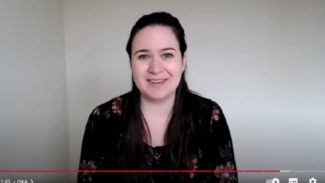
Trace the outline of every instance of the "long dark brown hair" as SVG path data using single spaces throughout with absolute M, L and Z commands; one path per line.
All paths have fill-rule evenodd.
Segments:
M 193 105 L 196 101 L 195 95 L 188 87 L 185 77 L 185 70 L 181 77 L 180 82 L 176 90 L 174 105 L 166 133 L 166 143 L 165 147 L 168 161 L 168 170 L 188 170 L 192 169 L 191 159 L 198 144 L 197 136 L 200 130 L 199 127 L 200 122 L 198 105 Z M 148 152 L 144 143 L 144 138 L 150 133 L 147 129 L 147 124 L 142 114 L 140 107 L 140 92 L 132 78 L 132 90 L 128 94 L 124 96 L 122 104 L 123 114 L 122 130 L 123 138 L 119 147 L 118 164 L 121 170 L 149 170 L 147 155 Z M 185 39 L 185 32 L 177 18 L 166 12 L 158 12 L 146 15 L 140 18 L 132 28 L 126 48 L 130 61 L 132 56 L 131 52 L 132 42 L 135 35 L 142 29 L 147 26 L 156 25 L 170 27 L 174 32 L 179 43 L 179 48 L 183 57 L 187 49 L 187 45 Z M 146 183 L 150 181 L 149 173 L 124 173 L 125 182 L 140 183 Z M 190 177 L 188 173 L 168 173 L 168 182 L 185 182 L 189 181 Z

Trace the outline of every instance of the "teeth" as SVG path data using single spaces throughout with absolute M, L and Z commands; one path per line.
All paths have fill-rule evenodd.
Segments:
M 165 80 L 150 80 L 150 82 L 154 83 L 158 83 L 163 81 Z

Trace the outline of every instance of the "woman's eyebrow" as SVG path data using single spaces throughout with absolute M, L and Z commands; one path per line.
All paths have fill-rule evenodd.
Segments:
M 160 49 L 160 51 L 164 51 L 173 50 L 176 52 L 176 51 L 177 50 L 172 47 L 168 47 Z M 135 55 L 140 52 L 148 52 L 151 50 L 145 49 L 139 49 L 141 50 L 137 50 L 134 54 Z
M 175 49 L 171 47 L 166 47 L 168 48 L 164 48 L 159 51 L 161 51 L 174 50 L 176 53 L 176 49 Z
M 141 49 L 137 51 L 133 54 L 135 55 L 139 52 L 149 52 L 149 50 L 147 49 Z

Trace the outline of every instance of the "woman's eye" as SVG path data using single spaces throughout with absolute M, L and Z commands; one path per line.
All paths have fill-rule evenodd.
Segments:
M 137 58 L 142 59 L 147 59 L 148 57 L 148 55 L 141 55 Z
M 167 53 L 162 56 L 165 58 L 169 58 L 173 56 L 171 55 L 173 54 Z

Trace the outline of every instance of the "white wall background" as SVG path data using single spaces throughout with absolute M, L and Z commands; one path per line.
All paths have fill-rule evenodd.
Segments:
M 1 139 L 14 139 L 1 141 L 1 147 L 6 146 L 5 150 L 1 148 L 1 161 L 7 162 L 5 169 L 32 169 L 30 165 L 9 166 L 15 157 L 20 157 L 25 153 L 24 163 L 32 163 L 40 169 L 66 169 L 68 165 L 71 170 L 78 170 L 81 143 L 87 118 L 94 107 L 128 91 L 131 85 L 131 75 L 125 47 L 129 33 L 136 20 L 145 14 L 157 11 L 167 11 L 178 17 L 186 31 L 188 46 L 188 67 L 187 74 L 190 87 L 201 94 L 218 102 L 224 110 L 232 134 L 238 168 L 242 170 L 278 169 L 303 170 L 325 170 L 325 132 L 325 1 L 321 0 L 275 0 L 225 1 L 221 0 L 205 1 L 161 1 L 73 0 L 64 0 L 61 8 L 60 1 L 28 1 L 35 4 L 17 1 L 0 1 L 16 11 L 1 11 L 7 13 L 0 20 L 9 22 L 15 27 L 10 29 L 1 21 L 0 47 L 1 65 L 5 66 L 1 89 L 2 104 L 1 109 Z M 241 173 L 241 180 L 257 180 L 261 181 L 277 176 L 285 180 L 290 175 L 306 179 L 315 176 L 325 181 L 325 174 L 281 174 Z M 16 149 L 26 146 L 39 147 L 40 155 L 32 154 L 36 148 L 30 148 L 23 153 L 11 153 Z M 31 129 L 43 130 L 37 137 Z M 71 173 L 71 182 L 75 181 L 77 173 Z M 32 161 L 40 157 L 44 161 Z M 67 85 L 67 97 L 65 91 L 65 81 Z M 45 166 L 49 161 L 54 163 Z M 66 149 L 69 140 L 69 150 Z M 61 155 L 51 155 L 55 152 Z M 54 152 L 48 148 L 55 148 Z
M 0 170 L 64 170 L 69 169 L 69 150 L 67 99 L 64 49 L 63 6 L 62 1 L 40 0 L 27 1 L 23 0 L 0 0 L 0 110 Z M 65 173 L 0 173 L 0 179 L 11 179 L 11 181 L 19 179 L 27 180 L 32 179 L 36 182 L 61 182 L 67 180 L 69 174 Z

